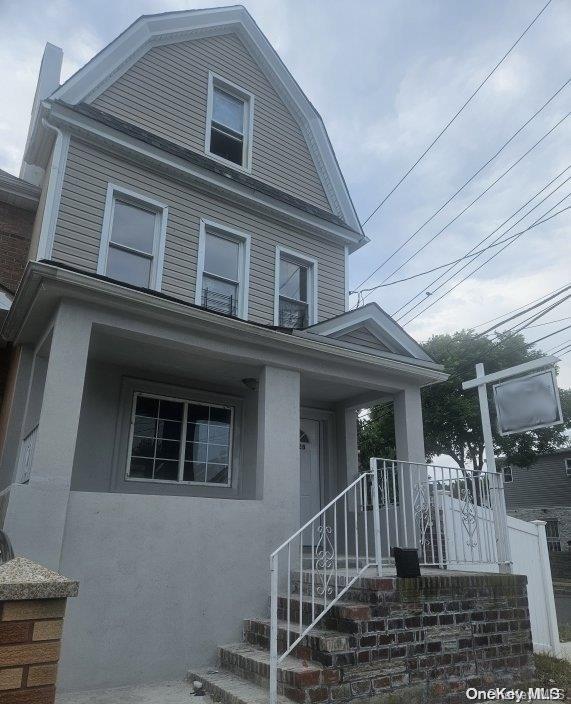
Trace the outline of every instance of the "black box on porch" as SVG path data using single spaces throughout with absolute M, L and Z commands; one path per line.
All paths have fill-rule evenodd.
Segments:
M 393 551 L 395 562 L 397 577 L 402 578 L 413 578 L 420 577 L 420 570 L 418 552 L 416 548 L 402 548 L 394 547 Z

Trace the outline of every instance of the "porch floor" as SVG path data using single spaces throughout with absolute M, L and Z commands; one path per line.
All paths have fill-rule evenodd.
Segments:
M 189 697 L 193 696 L 192 687 L 189 683 L 176 681 L 165 682 L 145 685 L 130 686 L 108 689 L 101 689 L 81 692 L 61 693 L 56 696 L 56 704 L 189 704 Z M 202 704 L 211 704 L 213 700 L 208 695 L 195 699 Z

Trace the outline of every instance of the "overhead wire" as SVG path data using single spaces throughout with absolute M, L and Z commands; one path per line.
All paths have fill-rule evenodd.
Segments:
M 434 146 L 448 129 L 466 108 L 496 71 L 533 26 L 553 0 L 549 0 L 541 9 L 509 48 L 463 104 L 432 141 L 429 145 L 381 201 L 364 221 L 363 226 L 375 215 L 384 204 L 406 179 L 410 174 Z

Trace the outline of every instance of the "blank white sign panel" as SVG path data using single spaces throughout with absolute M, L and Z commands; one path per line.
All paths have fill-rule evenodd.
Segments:
M 558 388 L 554 369 L 548 370 L 496 384 L 493 388 L 498 421 L 498 428 L 501 435 L 507 435 L 559 424 L 563 422 Z

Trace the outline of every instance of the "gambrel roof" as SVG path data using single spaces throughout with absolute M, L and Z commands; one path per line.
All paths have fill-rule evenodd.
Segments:
M 242 5 L 228 7 L 172 12 L 142 16 L 56 90 L 50 98 L 73 105 L 92 102 L 151 48 L 182 41 L 231 33 L 235 33 L 244 44 L 300 126 L 334 212 L 339 215 L 348 226 L 362 234 L 360 224 L 321 117 L 305 95 L 254 20 Z

